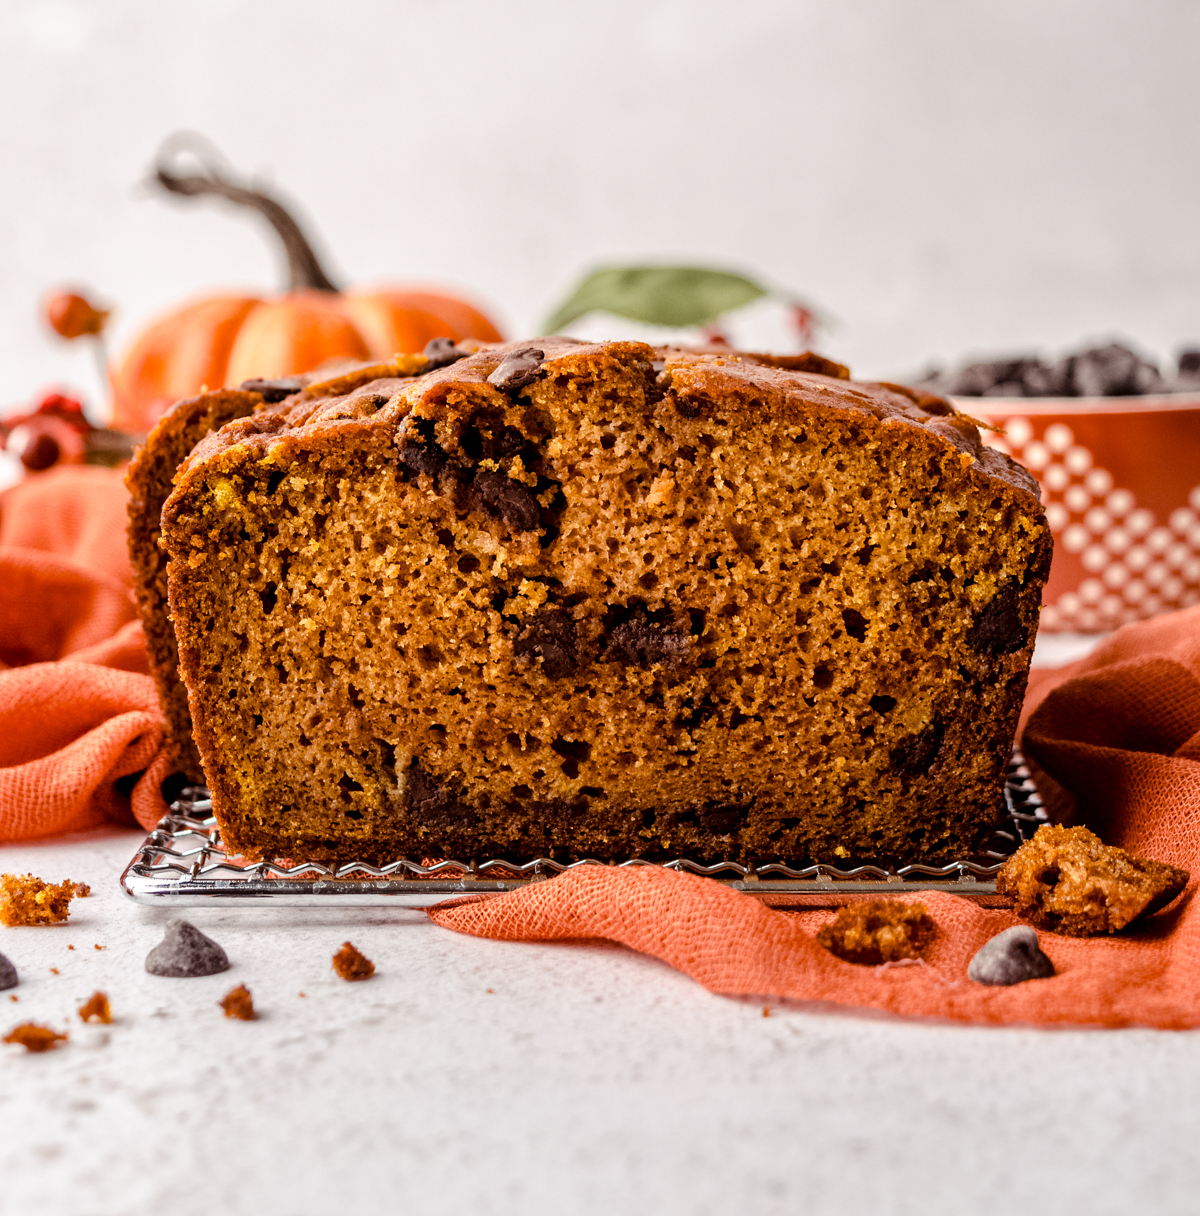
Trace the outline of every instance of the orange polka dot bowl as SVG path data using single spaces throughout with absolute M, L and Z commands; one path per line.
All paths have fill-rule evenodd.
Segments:
M 1010 454 L 1037 476 L 1055 544 L 1053 566 L 1043 597 L 1042 632 L 1107 633 L 1120 625 L 1200 603 L 1200 391 L 1159 396 L 1041 399 L 954 398 L 957 407 L 976 418 L 1004 428 L 1004 434 L 985 433 L 985 442 Z

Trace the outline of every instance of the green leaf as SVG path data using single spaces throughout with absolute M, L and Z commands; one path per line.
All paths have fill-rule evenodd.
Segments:
M 593 312 L 605 312 L 644 323 L 676 328 L 702 326 L 767 294 L 766 289 L 745 276 L 725 271 L 696 267 L 643 266 L 601 268 L 585 277 L 544 322 L 543 333 L 556 334 L 572 322 Z

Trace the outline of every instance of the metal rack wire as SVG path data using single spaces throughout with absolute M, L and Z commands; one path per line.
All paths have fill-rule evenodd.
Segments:
M 973 857 L 939 866 L 912 864 L 890 870 L 867 864 L 843 870 L 823 862 L 796 869 L 778 861 L 749 867 L 732 861 L 705 865 L 682 857 L 661 864 L 640 859 L 612 862 L 587 859 L 565 864 L 543 857 L 521 864 L 501 859 L 441 860 L 427 865 L 404 857 L 382 866 L 351 860 L 329 865 L 313 861 L 288 866 L 277 861 L 249 862 L 225 852 L 206 788 L 186 788 L 128 864 L 120 879 L 125 895 L 140 903 L 186 905 L 235 900 L 259 900 L 278 906 L 381 905 L 423 907 L 457 895 L 510 891 L 581 865 L 655 865 L 714 878 L 735 889 L 763 897 L 802 894 L 871 893 L 939 889 L 974 897 L 995 896 L 993 877 L 1008 856 L 1047 819 L 1023 756 L 1015 750 L 1004 781 L 1005 812 L 983 851 Z

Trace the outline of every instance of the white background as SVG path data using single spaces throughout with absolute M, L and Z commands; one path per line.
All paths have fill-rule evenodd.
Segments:
M 1190 0 L 910 0 L 696 0 L 607 0 L 606 4 L 413 0 L 172 0 L 6 0 L 1 9 L 0 408 L 12 408 L 55 379 L 97 392 L 87 352 L 64 346 L 39 326 L 39 299 L 50 285 L 78 280 L 117 305 L 117 349 L 152 315 L 199 291 L 278 286 L 281 266 L 255 222 L 214 203 L 174 205 L 136 190 L 163 135 L 184 126 L 209 134 L 238 167 L 263 175 L 300 201 L 337 274 L 349 283 L 436 281 L 473 294 L 513 337 L 529 333 L 580 273 L 596 263 L 677 258 L 742 268 L 812 298 L 840 322 L 821 344 L 865 375 L 913 375 L 931 360 L 1026 347 L 1059 350 L 1086 339 L 1121 334 L 1161 357 L 1200 339 L 1200 6 Z M 762 307 L 737 327 L 744 338 L 785 348 L 790 338 L 778 314 Z M 591 336 L 629 331 L 605 320 L 571 328 Z

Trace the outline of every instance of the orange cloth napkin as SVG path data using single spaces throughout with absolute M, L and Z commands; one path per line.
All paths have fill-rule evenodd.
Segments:
M 1055 963 L 1056 977 L 998 989 L 967 980 L 968 960 L 991 936 L 1019 922 L 1010 912 L 981 908 L 966 899 L 943 893 L 915 893 L 907 898 L 924 902 L 942 930 L 922 963 L 868 967 L 843 962 L 816 945 L 815 932 L 837 914 L 829 910 L 783 912 L 703 878 L 652 868 L 582 867 L 515 893 L 450 901 L 429 910 L 434 922 L 461 932 L 505 940 L 608 939 L 661 959 L 717 993 L 878 1008 L 901 1014 L 979 1022 L 1200 1027 L 1200 906 L 1194 898 L 1196 877 L 1173 906 L 1154 917 L 1140 931 L 1102 939 L 1077 939 L 1041 934 L 1042 947 Z M 1107 842 L 1190 869 L 1200 879 L 1200 607 L 1121 629 L 1081 662 L 1032 678 L 1023 747 L 1038 766 L 1052 809 L 1092 826 Z
M 121 471 L 68 465 L 28 479 L 0 496 L 0 843 L 92 828 L 107 823 L 152 827 L 167 810 L 159 786 L 170 770 L 162 745 L 163 725 L 135 606 L 125 540 L 125 491 Z

